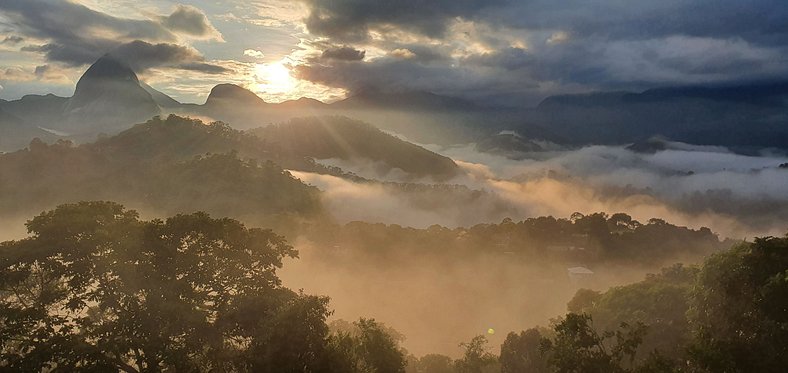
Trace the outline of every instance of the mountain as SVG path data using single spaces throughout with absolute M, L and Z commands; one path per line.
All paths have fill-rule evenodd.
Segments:
M 161 113 L 160 108 L 149 92 L 144 89 L 134 71 L 126 64 L 109 55 L 105 55 L 95 62 L 82 76 L 77 83 L 74 95 L 69 99 L 64 108 L 65 131 L 80 134 L 91 134 L 97 132 L 108 132 L 112 133 L 124 129 L 133 123 L 143 121 Z
M 40 95 L 34 95 L 26 95 L 19 99 L 0 103 L 0 107 L 8 113 L 13 115 L 18 118 L 23 118 L 25 121 L 46 127 L 50 126 L 61 119 L 64 107 L 69 98 L 57 96 L 52 94 Z
M 295 156 L 311 157 L 319 160 L 328 159 L 338 159 L 366 165 L 376 163 L 376 168 L 384 174 L 396 168 L 416 178 L 429 176 L 437 180 L 446 180 L 458 174 L 460 169 L 451 159 L 385 133 L 366 123 L 343 117 L 341 116 L 295 119 L 286 123 L 259 128 L 250 132 L 263 140 L 276 151 Z
M 282 102 L 276 105 L 276 109 L 295 110 L 312 110 L 327 109 L 330 105 L 318 100 L 305 97 L 303 97 L 296 100 L 290 100 Z
M 144 82 L 140 81 L 140 85 L 145 91 L 149 93 L 158 106 L 162 108 L 179 108 L 182 104 L 176 100 L 169 96 L 155 89 Z
M 205 106 L 208 107 L 213 107 L 225 105 L 247 105 L 264 106 L 268 104 L 261 98 L 252 92 L 244 88 L 234 84 L 219 84 L 212 89 L 206 101 Z
M 669 87 L 647 90 L 639 93 L 629 92 L 599 92 L 587 94 L 554 96 L 546 98 L 534 109 L 524 114 L 523 121 L 518 130 L 522 133 L 533 126 L 548 130 L 547 140 L 561 139 L 573 145 L 596 144 L 624 144 L 644 141 L 655 136 L 663 136 L 672 140 L 689 144 L 726 146 L 741 152 L 751 152 L 765 147 L 788 148 L 788 82 L 781 83 L 716 86 Z
M 14 150 L 26 146 L 33 137 L 53 139 L 62 138 L 79 141 L 94 139 L 99 133 L 114 134 L 161 113 L 161 107 L 173 107 L 181 104 L 171 98 L 140 82 L 135 72 L 126 64 L 109 55 L 104 55 L 88 68 L 79 80 L 72 97 L 61 97 L 50 94 L 44 95 L 27 95 L 17 100 L 0 102 L 0 108 L 5 113 L 0 118 L 0 127 L 4 128 L 5 134 L 2 144 L 4 150 Z
M 58 137 L 26 122 L 20 118 L 4 110 L 2 105 L 0 105 L 0 154 L 4 152 L 17 149 L 19 144 L 28 144 L 32 139 L 37 137 L 43 140 L 52 141 Z
M 115 135 L 76 146 L 66 141 L 49 145 L 39 142 L 32 143 L 27 149 L 0 155 L 0 221 L 10 216 L 40 210 L 59 203 L 84 200 L 118 200 L 145 210 L 172 214 L 198 210 L 217 215 L 248 219 L 258 224 L 287 226 L 290 217 L 311 217 L 320 214 L 322 210 L 317 189 L 304 184 L 275 163 L 266 161 L 271 159 L 260 140 L 220 124 L 205 124 L 197 120 L 172 116 L 166 119 L 156 118 Z

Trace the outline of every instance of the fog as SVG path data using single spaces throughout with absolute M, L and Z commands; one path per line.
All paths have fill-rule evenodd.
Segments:
M 643 222 L 655 217 L 690 228 L 708 227 L 723 237 L 744 238 L 760 235 L 784 235 L 788 216 L 788 170 L 779 168 L 788 158 L 779 155 L 747 156 L 732 153 L 723 147 L 700 147 L 672 142 L 671 149 L 651 154 L 638 153 L 617 146 L 591 146 L 573 150 L 533 153 L 518 160 L 476 151 L 473 144 L 451 147 L 423 145 L 429 149 L 452 158 L 462 170 L 461 175 L 446 182 L 464 187 L 441 192 L 441 197 L 425 201 L 424 192 L 409 190 L 400 184 L 350 180 L 328 175 L 292 171 L 293 175 L 323 191 L 322 200 L 334 218 L 341 223 L 355 221 L 376 222 L 421 228 L 437 224 L 449 227 L 466 227 L 481 223 L 497 223 L 508 216 L 515 220 L 548 215 L 566 218 L 573 213 L 624 212 Z M 658 263 L 651 268 L 597 266 L 593 283 L 572 283 L 567 276 L 567 263 L 526 263 L 503 255 L 480 257 L 473 260 L 445 262 L 422 258 L 399 258 L 383 264 L 357 259 L 350 248 L 324 247 L 302 238 L 295 242 L 302 258 L 288 263 L 282 275 L 286 285 L 311 292 L 331 295 L 335 318 L 351 320 L 365 315 L 377 318 L 406 335 L 404 346 L 413 354 L 441 353 L 456 357 L 461 351 L 458 344 L 482 333 L 497 347 L 509 331 L 549 324 L 550 319 L 565 312 L 567 303 L 579 286 L 602 290 L 642 279 L 646 272 L 658 270 Z M 434 184 L 430 179 L 415 180 L 400 170 L 365 161 L 332 159 L 320 161 L 371 179 L 398 182 Z M 467 191 L 481 191 L 469 199 Z M 501 332 L 487 335 L 488 328 Z
M 596 267 L 594 281 L 578 283 L 569 280 L 566 265 L 524 262 L 507 255 L 478 256 L 468 260 L 443 260 L 427 257 L 411 257 L 397 256 L 385 264 L 359 258 L 357 248 L 347 247 L 333 248 L 300 239 L 293 244 L 299 251 L 300 257 L 286 262 L 280 274 L 285 286 L 315 294 L 329 295 L 334 312 L 332 319 L 356 320 L 360 317 L 371 317 L 388 325 L 405 335 L 404 347 L 416 356 L 437 352 L 458 358 L 462 351 L 458 343 L 470 341 L 475 335 L 484 334 L 495 349 L 503 342 L 508 332 L 522 330 L 539 325 L 547 326 L 551 318 L 566 313 L 566 304 L 580 287 L 599 289 L 640 280 L 648 270 L 642 268 Z M 490 335 L 487 329 L 492 329 L 496 332 Z M 403 247 L 402 252 L 410 252 Z
M 759 235 L 783 235 L 788 217 L 788 171 L 778 166 L 788 161 L 788 157 L 776 155 L 750 156 L 735 154 L 721 147 L 700 147 L 672 142 L 672 149 L 650 154 L 636 153 L 623 147 L 591 146 L 575 150 L 530 153 L 526 159 L 514 160 L 502 156 L 476 151 L 473 144 L 451 147 L 423 145 L 433 151 L 451 157 L 463 170 L 462 175 L 446 182 L 485 192 L 482 197 L 460 203 L 447 198 L 443 204 L 423 205 L 411 195 L 377 183 L 355 182 L 331 176 L 294 172 L 296 177 L 323 190 L 324 203 L 338 220 L 346 222 L 360 220 L 420 227 L 439 224 L 452 227 L 497 222 L 506 217 L 517 219 L 540 216 L 568 217 L 574 212 L 625 212 L 642 221 L 657 218 L 694 228 L 707 227 L 725 236 L 737 238 Z M 322 160 L 367 178 L 392 181 L 434 183 L 430 180 L 413 180 L 399 170 L 386 170 L 368 161 Z

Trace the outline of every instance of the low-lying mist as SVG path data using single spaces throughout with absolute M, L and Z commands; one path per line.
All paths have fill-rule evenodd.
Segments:
M 340 221 L 362 220 L 421 227 L 437 224 L 448 226 L 465 226 L 481 223 L 497 222 L 506 217 L 516 219 L 547 215 L 567 217 L 574 212 L 626 212 L 639 221 L 658 218 L 695 228 L 708 227 L 724 236 L 739 238 L 760 235 L 782 235 L 788 220 L 788 170 L 780 167 L 788 158 L 780 155 L 746 156 L 732 153 L 721 147 L 700 147 L 674 143 L 673 148 L 651 154 L 633 152 L 623 147 L 605 146 L 590 146 L 575 150 L 530 153 L 527 158 L 515 160 L 494 154 L 478 152 L 473 145 L 446 148 L 432 145 L 424 145 L 429 149 L 452 158 L 463 170 L 462 175 L 446 182 L 480 191 L 476 198 L 456 200 L 446 197 L 429 204 L 409 193 L 383 184 L 350 181 L 331 176 L 299 172 L 293 172 L 296 177 L 323 190 L 324 202 Z M 388 170 L 368 162 L 331 159 L 322 161 L 368 178 L 404 182 L 414 182 L 399 170 Z M 434 183 L 429 179 L 415 182 Z
M 516 220 L 541 216 L 568 218 L 572 213 L 623 212 L 642 222 L 655 218 L 696 229 L 706 226 L 723 237 L 743 238 L 761 235 L 783 235 L 788 225 L 788 171 L 780 167 L 788 158 L 779 155 L 749 156 L 734 154 L 721 147 L 699 147 L 673 143 L 671 149 L 653 153 L 640 153 L 616 146 L 591 146 L 573 150 L 532 153 L 519 160 L 477 151 L 473 144 L 459 147 L 422 146 L 456 160 L 462 174 L 446 182 L 450 187 L 426 178 L 415 180 L 405 172 L 368 161 L 331 159 L 320 161 L 367 178 L 386 182 L 362 181 L 305 172 L 292 172 L 295 177 L 322 190 L 322 202 L 339 223 L 357 221 L 385 223 L 425 229 L 435 224 L 450 227 L 467 227 L 482 223 L 498 223 L 508 217 Z M 331 296 L 336 318 L 351 320 L 366 314 L 393 327 L 408 337 L 403 344 L 413 354 L 440 353 L 457 357 L 461 350 L 458 344 L 484 333 L 494 347 L 500 345 L 506 333 L 548 324 L 550 319 L 566 312 L 566 305 L 579 287 L 602 289 L 641 280 L 647 272 L 657 272 L 662 263 L 654 263 L 652 267 L 606 263 L 593 265 L 593 281 L 572 282 L 567 274 L 568 267 L 589 263 L 557 261 L 537 263 L 499 251 L 465 260 L 449 261 L 405 254 L 418 251 L 402 246 L 400 255 L 381 263 L 358 258 L 359 250 L 375 251 L 376 247 L 352 248 L 311 242 L 303 237 L 295 242 L 302 257 L 286 264 L 282 277 L 288 286 Z M 673 261 L 696 262 L 693 258 L 674 257 Z
M 360 317 L 372 317 L 394 328 L 405 336 L 404 347 L 418 357 L 432 352 L 458 357 L 462 350 L 459 345 L 480 334 L 485 334 L 493 347 L 501 344 L 509 332 L 522 330 L 539 325 L 547 325 L 550 319 L 566 313 L 566 305 L 579 287 L 599 289 L 640 280 L 650 270 L 620 266 L 596 266 L 593 281 L 574 282 L 568 276 L 567 265 L 560 263 L 530 263 L 507 254 L 495 255 L 481 255 L 465 260 L 455 260 L 418 255 L 405 256 L 411 251 L 401 246 L 401 254 L 388 257 L 386 263 L 371 261 L 359 256 L 355 247 L 329 247 L 300 238 L 293 244 L 299 251 L 299 258 L 287 261 L 280 275 L 285 285 L 295 289 L 304 289 L 307 293 L 330 295 L 334 319 L 354 320 Z

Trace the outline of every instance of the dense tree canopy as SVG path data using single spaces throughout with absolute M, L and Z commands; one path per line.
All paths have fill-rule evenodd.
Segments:
M 0 155 L 0 216 L 44 210 L 62 203 L 101 199 L 119 201 L 145 210 L 167 215 L 203 210 L 218 216 L 230 216 L 262 224 L 285 216 L 300 217 L 313 217 L 322 213 L 317 189 L 304 185 L 271 159 L 282 160 L 270 153 L 258 139 L 231 129 L 224 123 L 204 124 L 200 121 L 172 116 L 165 120 L 156 118 L 113 137 L 101 139 L 94 143 L 75 146 L 66 140 L 49 145 L 35 139 L 27 149 Z
M 648 275 L 644 281 L 632 284 L 614 287 L 603 293 L 596 292 L 586 289 L 580 289 L 568 305 L 568 311 L 575 313 L 586 313 L 593 316 L 595 326 L 601 330 L 613 329 L 623 322 L 640 322 L 649 327 L 648 333 L 644 336 L 637 355 L 638 360 L 647 359 L 652 351 L 657 350 L 665 356 L 677 359 L 686 358 L 686 347 L 690 337 L 688 327 L 687 312 L 689 308 L 690 296 L 699 268 L 675 265 L 662 269 L 659 274 Z
M 693 294 L 690 313 L 691 328 L 693 335 L 692 355 L 699 365 L 711 371 L 740 372 L 782 372 L 788 364 L 788 237 L 779 238 L 757 238 L 753 243 L 743 243 L 725 252 L 712 256 L 705 264 L 698 277 L 698 281 Z
M 179 371 L 399 373 L 404 371 L 405 359 L 398 341 L 390 330 L 372 320 L 363 319 L 354 324 L 354 333 L 330 332 L 325 320 L 329 315 L 328 298 L 296 293 L 282 286 L 276 273 L 284 258 L 297 256 L 297 252 L 280 237 L 268 230 L 251 229 L 232 219 L 214 219 L 203 213 L 178 215 L 165 220 L 140 221 L 138 213 L 113 202 L 84 202 L 59 206 L 28 221 L 29 238 L 0 243 L 0 369 L 22 371 L 114 371 L 137 372 Z

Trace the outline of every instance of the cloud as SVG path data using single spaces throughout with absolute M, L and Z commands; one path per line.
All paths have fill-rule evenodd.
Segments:
M 169 66 L 188 70 L 201 71 L 209 73 L 219 73 L 228 71 L 223 67 L 203 62 L 203 58 L 199 52 L 192 48 L 175 44 L 165 43 L 153 44 L 138 40 L 123 44 L 111 50 L 111 54 L 127 62 L 131 67 L 137 71 L 143 71 L 153 67 L 165 66 Z
M 13 45 L 21 43 L 25 39 L 19 36 L 18 36 L 13 35 L 5 37 L 1 42 L 0 40 L 0 44 L 7 45 Z
M 5 81 L 25 81 L 32 80 L 33 74 L 19 67 L 9 67 L 4 69 L 0 69 L 0 80 Z
M 366 52 L 362 50 L 358 50 L 352 47 L 348 46 L 341 46 L 327 49 L 323 51 L 321 57 L 324 59 L 329 59 L 349 61 L 359 61 L 364 59 Z
M 55 66 L 49 65 L 39 65 L 32 69 L 26 69 L 18 66 L 10 67 L 0 70 L 0 81 L 27 82 L 37 81 L 58 84 L 74 84 L 63 70 Z
M 315 82 L 353 91 L 361 87 L 375 87 L 380 90 L 419 90 L 427 86 L 429 91 L 484 101 L 491 104 L 534 104 L 549 94 L 584 92 L 595 90 L 639 90 L 668 85 L 737 83 L 788 78 L 788 28 L 783 21 L 788 15 L 788 9 L 778 0 L 760 0 L 744 3 L 735 0 L 649 3 L 604 1 L 572 4 L 548 1 L 386 1 L 331 1 L 305 0 L 310 12 L 305 23 L 310 33 L 336 44 L 352 43 L 367 52 L 363 64 L 348 64 L 343 60 L 305 61 L 302 76 Z M 350 74 L 351 68 L 361 72 L 357 75 Z
M 258 50 L 251 49 L 247 49 L 242 53 L 246 56 L 257 58 L 263 58 L 264 56 L 263 52 L 262 52 Z
M 16 32 L 31 38 L 44 41 L 43 44 L 23 46 L 23 51 L 43 53 L 49 62 L 56 62 L 71 66 L 79 66 L 92 63 L 108 51 L 129 59 L 130 64 L 141 70 L 156 66 L 178 67 L 182 66 L 193 67 L 195 63 L 203 63 L 203 58 L 197 50 L 181 44 L 183 37 L 220 40 L 221 36 L 210 23 L 204 13 L 194 7 L 180 6 L 169 16 L 143 20 L 114 17 L 74 2 L 39 0 L 10 0 L 0 3 L 0 8 Z
M 434 195 L 407 192 L 387 184 L 359 183 L 331 176 L 305 173 L 293 173 L 296 177 L 325 191 L 323 195 L 327 208 L 342 222 L 360 220 L 424 228 L 435 223 L 450 227 L 499 222 L 507 216 L 517 220 L 530 217 L 547 216 L 568 217 L 574 212 L 624 212 L 643 222 L 655 217 L 677 224 L 698 228 L 705 226 L 726 236 L 737 238 L 759 235 L 783 235 L 788 214 L 788 173 L 777 166 L 788 161 L 785 156 L 769 156 L 757 157 L 738 155 L 718 147 L 695 147 L 684 144 L 673 144 L 672 149 L 652 154 L 639 154 L 620 147 L 592 146 L 575 150 L 534 153 L 524 160 L 512 160 L 492 154 L 477 152 L 472 145 L 448 148 L 425 145 L 429 149 L 450 157 L 464 170 L 464 175 L 448 181 L 482 193 L 470 199 L 464 190 L 444 190 Z M 345 163 L 342 169 L 362 175 L 369 171 L 364 166 Z
M 41 65 L 35 67 L 34 74 L 38 80 L 48 82 L 65 84 L 66 83 L 71 83 L 71 81 L 68 77 L 64 71 L 55 66 L 49 65 Z
M 305 22 L 308 29 L 313 34 L 329 37 L 336 40 L 351 41 L 362 41 L 368 39 L 371 31 L 394 27 L 416 32 L 430 37 L 439 38 L 444 36 L 449 22 L 456 17 L 475 18 L 482 10 L 507 2 L 503 0 L 435 0 L 431 1 L 409 0 L 396 1 L 378 0 L 358 0 L 336 1 L 304 0 L 311 10 Z
M 203 11 L 195 7 L 187 5 L 177 5 L 175 11 L 168 16 L 160 17 L 162 25 L 175 32 L 179 32 L 196 38 L 220 41 L 223 41 L 221 33 L 212 25 Z

